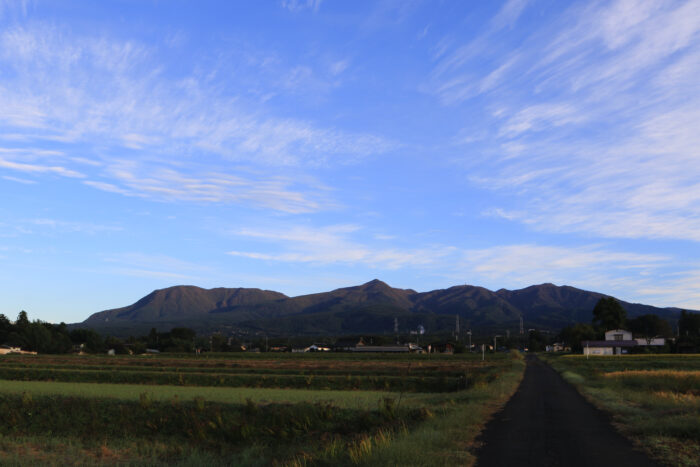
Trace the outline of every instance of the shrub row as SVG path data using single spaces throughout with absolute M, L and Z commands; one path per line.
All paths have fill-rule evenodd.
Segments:
M 248 387 L 345 390 L 376 390 L 418 392 L 448 392 L 466 389 L 475 382 L 476 376 L 464 375 L 459 377 L 391 376 L 286 375 L 215 374 L 201 373 L 122 371 L 101 371 L 67 370 L 40 368 L 0 368 L 0 379 L 31 381 L 46 381 L 167 385 L 199 386 Z M 493 372 L 487 372 L 480 376 L 489 380 L 496 376 Z
M 0 362 L 0 369 L 51 369 L 72 370 L 146 372 L 206 373 L 217 374 L 280 375 L 302 375 L 307 376 L 311 375 L 370 376 L 434 376 L 459 377 L 467 373 L 480 373 L 489 367 L 479 368 L 465 368 L 457 365 L 453 367 L 439 368 L 404 368 L 338 369 L 316 368 L 307 369 L 301 368 L 260 368 L 243 366 L 237 367 L 152 366 L 130 365 L 100 365 L 78 364 L 51 364 L 39 361 L 35 363 L 11 362 Z

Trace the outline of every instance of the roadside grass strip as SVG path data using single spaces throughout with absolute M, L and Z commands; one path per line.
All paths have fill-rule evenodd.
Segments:
M 665 465 L 682 466 L 697 466 L 700 456 L 700 355 L 635 355 L 631 356 L 596 357 L 587 360 L 581 356 L 545 356 L 544 358 L 584 395 L 590 401 L 602 409 L 612 414 L 615 426 L 638 446 Z
M 602 373 L 602 378 L 614 380 L 619 384 L 639 390 L 669 390 L 677 392 L 700 395 L 700 371 L 694 370 L 689 371 L 677 370 L 627 370 L 623 371 L 615 371 Z
M 379 444 L 368 449 L 368 453 L 358 464 L 366 466 L 395 466 L 399 465 L 422 466 L 473 466 L 476 460 L 474 453 L 478 447 L 475 443 L 475 439 L 481 432 L 490 418 L 507 402 L 517 389 L 524 375 L 525 363 L 521 354 L 513 353 L 509 365 L 503 369 L 499 377 L 487 383 L 483 381 L 470 390 L 448 395 L 440 395 L 441 400 L 434 403 L 433 416 L 411 431 L 400 432 L 391 443 Z

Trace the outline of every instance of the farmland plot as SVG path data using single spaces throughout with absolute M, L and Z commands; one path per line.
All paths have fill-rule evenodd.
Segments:
M 362 356 L 358 358 L 337 355 L 230 358 L 226 358 L 118 357 L 66 356 L 16 356 L 0 359 L 0 464 L 36 462 L 41 464 L 198 465 L 392 465 L 409 458 L 414 465 L 462 465 L 471 463 L 470 442 L 479 431 L 483 419 L 514 391 L 524 368 L 518 356 L 493 355 L 484 362 L 475 356 Z

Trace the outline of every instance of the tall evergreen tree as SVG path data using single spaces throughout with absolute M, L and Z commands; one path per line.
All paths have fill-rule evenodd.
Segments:
M 625 326 L 626 318 L 626 312 L 619 302 L 613 297 L 602 297 L 593 309 L 593 323 L 603 330 L 619 329 Z

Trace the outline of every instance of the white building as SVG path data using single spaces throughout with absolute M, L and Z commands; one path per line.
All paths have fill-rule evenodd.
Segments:
M 637 341 L 633 339 L 631 332 L 621 329 L 616 329 L 605 332 L 605 341 L 582 341 L 583 355 L 618 355 L 628 353 L 628 349 L 638 345 Z

